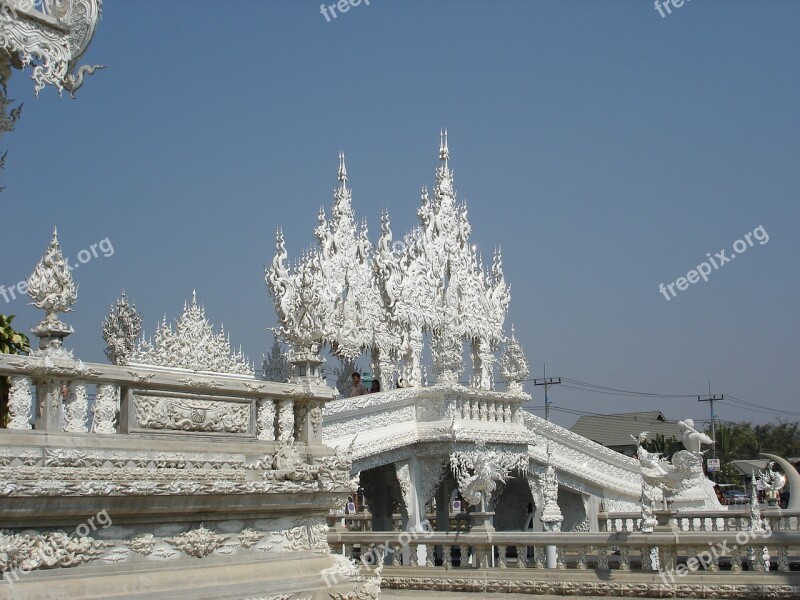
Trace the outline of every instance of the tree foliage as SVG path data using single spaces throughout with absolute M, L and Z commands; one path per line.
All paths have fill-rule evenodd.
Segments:
M 262 363 L 262 379 L 269 381 L 284 383 L 288 381 L 290 374 L 290 367 L 283 346 L 277 337 L 275 337 L 273 344 L 268 355 L 263 358 Z
M 719 482 L 740 483 L 741 475 L 729 463 L 734 460 L 749 460 L 762 458 L 759 453 L 767 453 L 774 454 L 787 458 L 800 456 L 800 423 L 780 419 L 773 423 L 753 425 L 749 422 L 719 424 L 716 428 L 716 456 L 720 459 L 721 471 L 718 478 Z
M 29 338 L 24 334 L 15 330 L 11 324 L 14 318 L 14 315 L 7 316 L 0 314 L 0 353 L 11 354 L 27 354 L 31 351 L 30 346 Z M 0 422 L 4 428 L 8 420 L 8 393 L 9 389 L 7 377 L 0 377 Z

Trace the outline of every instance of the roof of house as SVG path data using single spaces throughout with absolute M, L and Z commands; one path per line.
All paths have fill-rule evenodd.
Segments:
M 635 445 L 635 441 L 631 438 L 645 431 L 649 432 L 649 438 L 654 439 L 657 435 L 661 435 L 668 439 L 672 438 L 681 439 L 681 431 L 677 422 L 668 421 L 660 411 L 647 411 L 607 415 L 591 415 L 581 416 L 570 430 L 575 433 L 608 447 Z

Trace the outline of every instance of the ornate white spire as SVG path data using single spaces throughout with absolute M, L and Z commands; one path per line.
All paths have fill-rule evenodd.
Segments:
M 218 335 L 205 317 L 203 306 L 197 305 L 196 294 L 193 290 L 191 304 L 186 303 L 182 314 L 176 321 L 175 331 L 166 321 L 166 316 L 157 328 L 153 342 L 141 341 L 135 351 L 130 354 L 129 363 L 159 366 L 236 375 L 254 376 L 254 371 L 240 349 L 236 354 L 232 352 L 229 338 L 222 329 Z
M 530 373 L 529 367 L 522 348 L 515 335 L 514 327 L 512 323 L 510 338 L 507 341 L 501 361 L 500 369 L 502 376 L 508 380 L 508 391 L 512 393 L 520 393 L 523 391 L 521 383 L 527 379 Z
M 341 189 L 345 189 L 347 180 L 347 173 L 345 161 L 345 156 L 344 152 L 339 152 L 339 158 L 338 179 L 341 183 Z
M 46 311 L 46 320 L 51 323 L 59 322 L 57 313 L 72 311 L 71 305 L 77 300 L 77 289 L 72 278 L 69 265 L 64 260 L 57 237 L 57 229 L 55 226 L 49 246 L 27 281 L 28 293 L 33 300 L 32 304 L 37 307 Z
M 410 385 L 421 385 L 424 336 L 430 334 L 432 355 L 438 382 L 455 383 L 463 369 L 463 342 L 472 343 L 474 385 L 491 390 L 496 346 L 502 339 L 509 298 L 499 251 L 495 254 L 490 274 L 486 273 L 470 240 L 471 228 L 465 203 L 456 204 L 447 135 L 444 129 L 440 132 L 439 164 L 432 198 L 424 187 L 417 213 L 420 224 L 399 242 L 393 240 L 388 214 L 381 214 L 380 236 L 376 248 L 369 242 L 366 222 L 357 223 L 352 206 L 344 155 L 339 153 L 338 181 L 329 220 L 321 209 L 315 233 L 319 249 L 304 255 L 297 266 L 288 271 L 282 236 L 278 236 L 277 253 L 265 276 L 282 325 L 278 331 L 288 343 L 307 347 L 328 343 L 337 355 L 352 357 L 365 350 L 372 352 L 374 370 L 381 373 L 384 386 L 388 383 L 386 372 L 397 369 L 390 364 L 400 359 L 399 373 Z
M 129 303 L 124 290 L 115 305 L 112 305 L 110 311 L 103 324 L 102 334 L 107 346 L 105 350 L 106 356 L 113 364 L 126 365 L 129 355 L 135 350 L 137 338 L 142 334 L 142 319 L 135 307 L 135 303 Z

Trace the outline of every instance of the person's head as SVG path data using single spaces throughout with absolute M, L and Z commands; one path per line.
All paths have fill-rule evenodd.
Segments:
M 381 391 L 381 387 L 380 382 L 378 379 L 373 379 L 371 385 L 370 391 L 374 393 L 375 392 L 379 392 Z
M 359 385 L 361 382 L 361 377 L 360 373 L 356 372 L 353 372 L 351 378 L 352 376 L 352 382 L 354 386 Z

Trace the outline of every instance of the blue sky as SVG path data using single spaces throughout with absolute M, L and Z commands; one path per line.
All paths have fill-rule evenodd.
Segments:
M 486 256 L 500 244 L 513 295 L 509 315 L 538 377 L 546 360 L 549 374 L 626 390 L 683 394 L 721 393 L 771 409 L 798 413 L 799 365 L 800 148 L 799 2 L 688 1 L 663 19 L 649 1 L 471 1 L 373 0 L 327 22 L 317 1 L 218 2 L 141 0 L 109 3 L 85 61 L 106 64 L 71 100 L 48 88 L 35 100 L 29 73 L 14 72 L 8 95 L 24 103 L 22 119 L 2 143 L 9 151 L 3 182 L 0 283 L 9 286 L 28 276 L 47 244 L 52 226 L 58 224 L 63 251 L 74 260 L 78 252 L 108 237 L 115 253 L 93 258 L 73 273 L 80 287 L 75 311 L 64 318 L 77 329 L 68 341 L 82 359 L 102 361 L 101 321 L 123 288 L 136 302 L 150 334 L 163 314 L 174 319 L 195 288 L 211 321 L 224 327 L 254 361 L 269 347 L 275 314 L 263 281 L 263 267 L 273 256 L 275 228 L 282 226 L 293 257 L 312 242 L 318 206 L 330 207 L 339 150 L 345 150 L 355 210 L 376 240 L 381 208 L 388 208 L 396 235 L 415 225 L 420 186 L 433 183 L 440 127 L 448 127 L 457 194 L 468 201 L 474 241 Z M 552 391 L 555 421 L 570 426 L 578 411 L 606 413 L 660 409 L 670 418 L 707 418 L 708 406 L 691 399 L 595 394 L 564 385 Z M 673 281 L 761 225 L 770 237 L 667 301 L 657 287 Z M 716 406 L 722 420 L 767 422 L 780 414 L 732 402 Z M 0 300 L 0 312 L 18 314 L 17 325 L 27 329 L 41 317 L 21 301 Z M 542 403 L 541 388 L 528 387 L 538 405 Z

